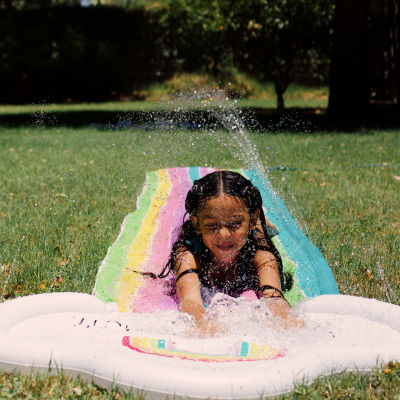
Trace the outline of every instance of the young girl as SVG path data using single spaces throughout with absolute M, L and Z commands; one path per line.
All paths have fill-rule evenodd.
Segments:
M 258 296 L 266 299 L 269 308 L 273 314 L 286 318 L 291 307 L 284 298 L 282 292 L 284 281 L 281 259 L 267 232 L 266 220 L 263 211 L 260 192 L 252 183 L 241 175 L 231 171 L 218 171 L 209 174 L 196 181 L 186 196 L 185 208 L 189 218 L 182 226 L 178 237 L 172 249 L 165 271 L 174 270 L 176 279 L 176 288 L 180 303 L 180 310 L 193 316 L 200 331 L 209 334 L 220 328 L 216 323 L 207 319 L 205 307 L 216 292 L 221 292 L 236 298 L 246 291 L 254 291 Z

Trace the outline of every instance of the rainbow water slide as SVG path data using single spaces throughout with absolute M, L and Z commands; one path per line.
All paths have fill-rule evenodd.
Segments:
M 132 213 L 127 215 L 123 221 L 120 233 L 108 252 L 99 269 L 94 290 L 95 296 L 106 302 L 117 302 L 120 311 L 149 312 L 157 310 L 177 309 L 177 300 L 169 295 L 169 289 L 173 279 L 148 278 L 139 272 L 160 273 L 167 262 L 173 242 L 177 236 L 177 231 L 182 224 L 184 217 L 184 204 L 187 193 L 194 181 L 215 170 L 211 168 L 197 167 L 177 167 L 148 172 L 143 189 L 137 201 L 137 209 Z M 284 271 L 293 274 L 294 286 L 284 295 L 293 306 L 302 298 L 318 296 L 324 294 L 338 294 L 336 283 L 332 272 L 322 255 L 300 228 L 280 198 L 273 189 L 266 175 L 261 171 L 253 169 L 249 170 L 235 170 L 248 178 L 260 190 L 267 218 L 278 228 L 279 234 L 272 238 L 282 257 Z

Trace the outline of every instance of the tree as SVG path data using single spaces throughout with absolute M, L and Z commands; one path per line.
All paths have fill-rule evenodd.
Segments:
M 165 19 L 170 41 L 167 45 L 171 52 L 171 58 L 176 57 L 177 67 L 186 70 L 205 69 L 222 81 L 229 79 L 235 68 L 246 71 L 262 80 L 272 80 L 276 91 L 278 109 L 284 109 L 283 94 L 295 77 L 306 71 L 307 76 L 321 74 L 321 69 L 329 64 L 331 37 L 331 25 L 334 7 L 333 0 L 239 0 L 172 0 Z
M 273 81 L 277 97 L 277 106 L 279 110 L 284 108 L 283 94 L 296 75 L 305 70 L 315 68 L 318 74 L 318 62 L 325 58 L 326 63 L 329 56 L 331 41 L 331 24 L 334 7 L 333 0 L 317 0 L 313 1 L 305 0 L 254 0 L 229 2 L 229 0 L 221 0 L 221 15 L 225 16 L 225 21 L 231 36 L 231 41 L 235 47 L 235 61 L 237 65 L 262 79 L 269 79 Z
M 227 79 L 233 68 L 233 64 L 232 49 L 227 40 L 226 31 L 224 28 L 224 19 L 221 13 L 220 2 L 217 0 L 174 0 L 169 3 L 168 12 L 162 20 L 167 32 L 164 45 L 165 50 L 175 62 L 175 67 L 179 70 L 190 71 L 203 71 L 211 73 L 216 77 L 223 80 Z

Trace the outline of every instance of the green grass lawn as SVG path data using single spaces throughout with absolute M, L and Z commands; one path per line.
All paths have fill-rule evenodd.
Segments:
M 91 292 L 99 264 L 118 234 L 123 217 L 135 209 L 136 199 L 144 181 L 146 171 L 175 166 L 199 165 L 232 168 L 243 165 L 228 152 L 232 137 L 226 132 L 163 130 L 142 131 L 138 130 L 100 131 L 93 128 L 77 129 L 62 127 L 39 128 L 24 126 L 19 128 L 0 128 L 0 277 L 0 297 L 5 300 L 28 294 L 52 291 L 70 291 Z M 264 164 L 271 167 L 281 166 L 286 168 L 269 173 L 273 184 L 311 239 L 321 250 L 334 272 L 341 293 L 368 297 L 398 303 L 400 298 L 399 258 L 400 246 L 400 131 L 370 131 L 364 130 L 356 133 L 332 132 L 262 134 L 253 132 L 251 137 Z M 310 386 L 298 385 L 292 393 L 279 398 L 295 399 L 396 398 L 400 390 L 400 369 L 397 363 L 369 375 L 343 374 L 318 379 Z M 135 394 L 103 389 L 60 374 L 55 377 L 0 373 L 0 398 L 21 397 L 28 393 L 33 398 L 134 398 Z
M 181 92 L 187 94 L 185 101 L 187 102 L 190 97 L 195 98 L 195 90 L 193 85 L 200 84 L 204 82 L 195 80 L 190 85 L 186 82 L 189 78 L 185 75 L 179 78 L 179 83 L 175 83 L 170 86 L 160 85 L 155 85 L 148 90 L 149 101 L 114 101 L 94 103 L 74 103 L 56 104 L 40 102 L 34 104 L 18 105 L 5 105 L 0 104 L 0 115 L 8 114 L 12 115 L 24 113 L 28 113 L 33 114 L 33 119 L 40 119 L 43 114 L 58 112 L 58 113 L 82 111 L 86 112 L 95 111 L 122 113 L 142 111 L 152 111 L 165 110 L 168 106 L 167 99 L 176 92 Z M 326 109 L 328 102 L 328 87 L 325 86 L 313 87 L 291 84 L 285 93 L 285 104 L 288 109 L 295 108 L 313 108 Z M 258 84 L 254 90 L 254 94 L 239 100 L 238 104 L 242 107 L 249 108 L 272 109 L 276 109 L 276 96 L 272 83 L 266 83 L 264 84 Z M 214 83 L 210 90 L 214 90 L 216 84 Z M 169 107 L 174 108 L 174 104 Z

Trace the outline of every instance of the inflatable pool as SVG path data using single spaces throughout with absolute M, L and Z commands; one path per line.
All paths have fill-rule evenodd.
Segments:
M 344 371 L 366 371 L 393 360 L 400 360 L 400 307 L 375 300 L 339 295 L 333 274 L 322 255 L 299 228 L 282 201 L 273 190 L 266 176 L 256 170 L 239 170 L 260 189 L 274 242 L 282 255 L 284 271 L 293 275 L 294 286 L 284 295 L 305 324 L 304 328 L 287 328 L 271 316 L 265 302 L 244 297 L 235 299 L 219 294 L 211 302 L 208 313 L 226 326 L 228 330 L 221 337 L 199 338 L 192 332 L 193 320 L 187 315 L 179 312 L 177 302 L 168 294 L 169 280 L 148 278 L 137 272 L 160 273 L 167 260 L 176 229 L 182 223 L 183 202 L 192 182 L 212 170 L 207 168 L 193 167 L 162 170 L 149 172 L 135 211 L 124 219 L 120 233 L 99 268 L 93 295 L 78 293 L 58 293 L 27 296 L 0 304 L 0 367 L 4 370 L 61 369 L 70 374 L 79 374 L 103 386 L 114 383 L 123 388 L 132 388 L 148 394 L 150 398 L 172 396 L 196 398 L 245 399 L 280 394 L 291 390 L 297 382 L 309 382 L 318 375 Z
M 9 301 L 0 305 L 0 365 L 3 370 L 61 369 L 70 374 L 79 373 L 103 387 L 114 383 L 123 388 L 134 388 L 150 398 L 172 396 L 199 398 L 246 399 L 279 394 L 291 390 L 296 382 L 309 382 L 317 376 L 342 371 L 368 371 L 377 366 L 400 358 L 400 307 L 370 299 L 336 295 L 325 295 L 306 300 L 297 307 L 306 322 L 306 328 L 287 330 L 267 325 L 265 331 L 271 336 L 267 339 L 234 332 L 224 337 L 204 339 L 184 335 L 185 322 L 179 312 L 173 310 L 148 313 L 122 313 L 116 310 L 116 303 L 105 303 L 91 295 L 74 293 L 55 293 L 30 296 Z

